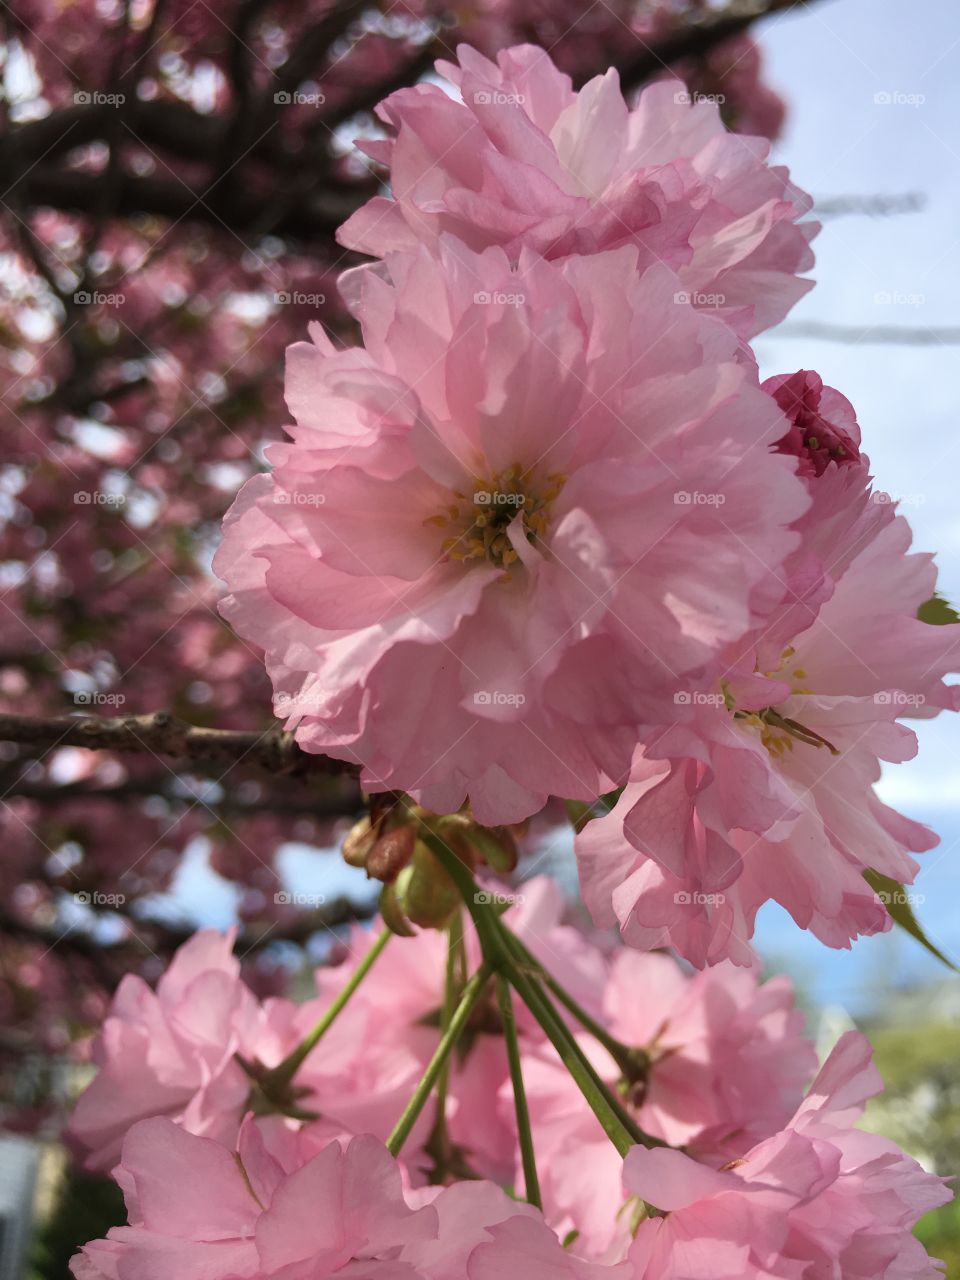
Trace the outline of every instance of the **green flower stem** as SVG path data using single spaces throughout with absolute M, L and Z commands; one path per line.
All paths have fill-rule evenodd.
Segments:
M 526 961 L 514 947 L 512 936 L 501 923 L 494 907 L 480 891 L 470 870 L 435 831 L 425 826 L 421 830 L 421 837 L 456 884 L 476 926 L 485 960 L 491 969 L 502 973 L 518 993 L 553 1045 L 605 1131 L 621 1155 L 633 1145 L 644 1141 L 644 1135 L 597 1074 L 537 982 L 528 974 Z
M 498 972 L 496 979 L 498 1005 L 503 1026 L 513 1090 L 518 1136 L 522 1159 L 526 1199 L 530 1204 L 542 1209 L 542 1201 L 536 1164 L 529 1112 L 522 1073 L 517 1027 L 510 986 L 503 974 Z
M 468 982 L 450 1021 L 414 1093 L 385 1144 L 392 1155 L 397 1156 L 405 1143 L 430 1094 L 435 1086 L 454 1046 L 465 1028 L 473 1011 L 493 971 L 486 961 Z
M 462 980 L 458 975 L 458 961 L 462 958 L 463 940 L 463 927 L 462 910 L 458 908 L 448 927 L 448 946 L 443 1005 L 441 1012 L 441 1035 L 449 1029 L 458 1001 Z M 443 1062 L 437 1082 L 437 1115 L 432 1144 L 435 1154 L 438 1175 L 443 1175 L 449 1154 L 446 1120 L 446 1106 L 449 1082 L 450 1060 L 449 1055 Z
M 563 1006 L 567 1009 L 586 1031 L 604 1047 L 616 1063 L 625 1079 L 631 1081 L 644 1077 L 649 1067 L 649 1059 L 644 1050 L 626 1045 L 614 1037 L 584 1009 L 544 968 L 515 934 L 511 934 L 512 945 Z
M 645 1136 L 598 1075 L 537 982 L 517 964 L 504 969 L 506 975 L 557 1051 L 558 1055 L 577 1085 L 601 1126 L 620 1154 L 624 1156 L 634 1144 L 644 1144 Z
M 359 964 L 347 982 L 318 1022 L 296 1048 L 279 1064 L 266 1075 L 263 1082 L 266 1091 L 289 1084 L 304 1061 L 336 1019 L 378 958 L 392 935 L 390 929 L 384 929 Z

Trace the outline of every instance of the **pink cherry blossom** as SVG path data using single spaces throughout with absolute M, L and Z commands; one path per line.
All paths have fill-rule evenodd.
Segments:
M 300 1147 L 300 1160 L 289 1160 L 294 1148 L 277 1149 L 264 1122 L 246 1120 L 236 1149 L 187 1133 L 170 1120 L 159 1118 L 137 1122 L 126 1137 L 116 1177 L 124 1191 L 130 1222 L 85 1246 L 71 1265 L 77 1280 L 160 1280 L 173 1274 L 182 1280 L 320 1280 L 339 1275 L 350 1280 L 461 1280 L 467 1255 L 489 1237 L 487 1226 L 535 1213 L 488 1183 L 464 1183 L 439 1193 L 432 1202 L 416 1208 L 405 1199 L 400 1167 L 378 1141 L 366 1135 L 324 1144 L 314 1155 Z
M 294 415 L 293 442 L 269 449 L 273 472 L 246 485 L 227 521 L 216 567 L 231 588 L 223 610 L 240 634 L 264 647 L 277 709 L 304 748 L 361 762 L 368 787 L 405 789 L 438 813 L 456 810 L 468 795 L 474 815 L 485 824 L 517 821 L 541 808 L 550 794 L 589 800 L 626 776 L 639 719 L 667 712 L 683 674 L 712 667 L 723 649 L 757 625 L 797 536 L 786 527 L 809 503 L 792 460 L 762 448 L 784 434 L 784 417 L 738 358 L 737 339 L 724 326 L 689 306 L 675 276 L 658 265 L 638 276 L 635 247 L 551 264 L 525 252 L 515 269 L 500 248 L 476 254 L 447 239 L 435 258 L 423 250 L 389 258 L 386 277 L 365 270 L 357 303 L 366 349 L 336 352 L 316 329 L 313 344 L 290 349 L 287 392 Z
M 786 169 L 767 166 L 768 142 L 727 133 L 716 104 L 691 94 L 673 78 L 644 88 L 633 111 L 626 105 L 614 70 L 590 80 L 577 94 L 543 49 L 528 44 L 500 51 L 495 64 L 466 45 L 459 46 L 459 63 L 439 62 L 436 69 L 460 91 L 458 101 L 436 85 L 420 85 L 393 93 L 377 110 L 392 137 L 365 144 L 370 155 L 389 164 L 392 197 L 375 196 L 340 228 L 340 243 L 378 257 L 451 233 L 473 248 L 500 244 L 515 260 L 524 246 L 550 257 L 591 253 L 629 243 L 638 247 L 640 269 L 659 260 L 677 270 L 695 305 L 716 310 L 748 338 L 778 322 L 811 285 L 797 276 L 813 264 L 809 243 L 817 224 L 796 225 L 796 219 L 809 210 L 812 201 L 790 183 Z
M 929 626 L 917 619 L 917 609 L 935 593 L 936 573 L 931 556 L 910 553 L 911 531 L 885 494 L 869 490 L 865 458 L 850 465 L 846 454 L 822 466 L 822 457 L 806 466 L 812 506 L 797 523 L 802 545 L 785 561 L 781 601 L 755 636 L 730 648 L 725 673 L 681 692 L 671 722 L 650 729 L 635 753 L 630 782 L 612 813 L 586 827 L 576 842 L 584 896 L 599 925 L 619 923 L 627 941 L 642 949 L 671 944 L 698 966 L 726 957 L 750 964 L 750 940 L 758 907 L 772 898 L 828 945 L 845 948 L 853 937 L 889 928 L 891 917 L 862 876 L 868 868 L 901 882 L 912 882 L 919 866 L 909 853 L 931 849 L 937 836 L 884 805 L 874 792 L 882 761 L 906 761 L 916 750 L 916 736 L 898 717 L 933 715 L 958 706 L 958 690 L 943 679 L 960 665 L 960 626 Z M 812 396 L 848 441 L 856 443 L 855 425 L 835 392 L 820 389 L 809 377 L 796 391 Z
M 691 1280 L 782 1277 L 828 1280 L 833 1277 L 871 1277 L 875 1280 L 937 1280 L 941 1273 L 911 1232 L 920 1215 L 950 1199 L 942 1180 L 926 1172 L 888 1140 L 854 1128 L 865 1099 L 882 1087 L 867 1041 L 856 1033 L 848 1033 L 840 1041 L 789 1125 L 722 1171 L 708 1170 L 678 1151 L 633 1149 L 624 1162 L 624 1185 L 633 1194 L 666 1213 L 641 1222 L 629 1254 L 635 1280 L 658 1280 L 683 1275 Z
M 833 388 L 825 386 L 816 372 L 801 370 L 793 374 L 770 377 L 762 385 L 762 389 L 774 398 L 791 423 L 790 431 L 776 447 L 801 459 L 800 474 L 821 476 L 832 461 L 840 466 L 859 463 L 860 430 L 853 407 L 848 400 Z
M 643 1131 L 717 1166 L 780 1129 L 794 1112 L 816 1064 L 812 1044 L 802 1036 L 802 1015 L 796 1010 L 788 981 L 779 977 L 759 987 L 755 972 L 721 964 L 690 979 L 669 956 L 618 950 L 612 959 L 603 1002 L 604 1026 L 621 1043 L 646 1052 L 649 1065 L 627 1080 L 607 1053 L 584 1035 L 579 1041 L 605 1080 L 621 1091 Z M 557 1058 L 544 1046 L 532 1045 L 524 1064 L 547 1219 L 561 1236 L 575 1229 L 579 1253 L 605 1257 L 612 1247 L 630 1240 L 630 1216 L 614 1212 L 622 1201 L 620 1159 Z
M 135 1121 L 152 1116 L 171 1116 L 193 1133 L 231 1140 L 235 1137 L 251 1084 L 233 1055 L 279 1060 L 283 1053 L 270 1026 L 269 1014 L 239 977 L 240 964 L 232 955 L 234 931 L 223 934 L 203 929 L 180 948 L 154 991 L 138 976 L 128 974 L 120 984 L 93 1051 L 98 1073 L 78 1100 L 70 1126 L 71 1139 L 86 1152 L 89 1167 L 107 1169 L 117 1160 L 123 1136 Z

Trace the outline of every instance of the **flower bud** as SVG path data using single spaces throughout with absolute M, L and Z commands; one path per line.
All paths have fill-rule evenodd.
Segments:
M 409 824 L 390 829 L 376 841 L 366 858 L 366 868 L 368 877 L 378 879 L 388 883 L 394 880 L 402 869 L 407 865 L 413 853 L 416 840 L 415 828 Z
M 372 823 L 369 815 L 364 815 L 351 829 L 344 840 L 342 847 L 343 859 L 350 865 L 356 867 L 365 867 L 368 856 L 378 837 L 378 830 Z
M 397 900 L 406 918 L 421 927 L 440 929 L 447 925 L 461 900 L 456 886 L 442 866 L 423 842 L 416 841 L 411 862 L 403 876 L 397 883 Z

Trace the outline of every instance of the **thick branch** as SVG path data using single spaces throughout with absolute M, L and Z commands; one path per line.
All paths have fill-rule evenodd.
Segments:
M 64 926 L 63 922 L 44 924 L 29 920 L 0 908 L 0 937 L 38 943 L 57 953 L 84 955 L 94 959 L 105 957 L 125 958 L 129 964 L 152 954 L 168 955 L 195 935 L 195 925 L 179 926 L 128 916 L 131 932 L 114 942 L 101 940 L 84 928 Z M 267 924 L 246 927 L 237 937 L 236 950 L 241 957 L 270 945 L 282 942 L 303 946 L 317 932 L 372 918 L 376 905 L 354 903 L 344 898 L 338 898 L 318 909 L 300 914 L 296 920 L 277 926 Z
M 258 225 L 267 202 L 255 194 L 231 192 L 229 199 L 208 190 L 209 184 L 196 191 L 180 181 L 135 176 L 125 173 L 118 177 L 116 196 L 111 212 L 116 217 L 151 215 L 177 220 L 200 222 L 220 228 L 227 226 L 242 232 Z M 40 163 L 15 182 L 20 200 L 33 206 L 45 206 L 76 213 L 89 214 L 98 212 L 102 177 L 98 173 L 63 169 Z M 329 241 L 333 232 L 371 193 L 370 184 L 364 184 L 351 191 L 308 195 L 299 206 L 286 210 L 280 220 L 270 228 L 273 233 L 305 241 Z
M 85 780 L 68 783 L 16 781 L 3 789 L 4 800 L 16 798 L 40 802 L 46 805 L 67 803 L 77 800 L 99 800 L 115 803 L 146 797 L 161 796 L 172 803 L 189 804 L 195 800 L 217 815 L 239 817 L 264 813 L 282 817 L 309 817 L 320 821 L 355 816 L 361 807 L 361 795 L 352 779 L 345 778 L 330 791 L 294 796 L 269 793 L 253 799 L 239 799 L 229 795 L 213 798 L 170 788 L 176 779 L 167 773 L 141 778 L 130 778 L 115 785 L 98 785 Z
M 625 89 L 637 87 L 677 62 L 706 56 L 719 45 L 743 33 L 758 20 L 812 4 L 816 0 L 733 0 L 726 8 L 705 12 L 699 20 L 695 14 L 683 15 L 676 30 L 650 42 L 638 41 L 639 49 L 621 60 L 618 66 L 622 85 Z
M 91 716 L 39 717 L 0 714 L 0 739 L 45 748 L 67 746 L 171 756 L 183 763 L 198 761 L 221 761 L 254 766 L 268 773 L 302 777 L 312 775 L 357 774 L 358 767 L 354 764 L 304 752 L 298 747 L 291 734 L 276 729 L 264 732 L 216 729 L 190 725 L 163 712 L 148 715 L 102 718 Z

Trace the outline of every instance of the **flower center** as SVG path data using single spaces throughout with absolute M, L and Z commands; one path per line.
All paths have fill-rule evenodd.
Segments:
M 725 704 L 735 718 L 759 733 L 761 743 L 773 757 L 779 759 L 787 752 L 793 750 L 795 742 L 799 741 L 818 748 L 825 747 L 834 755 L 840 755 L 839 751 L 828 739 L 794 719 L 783 715 L 772 705 L 756 711 L 738 710 L 726 682 L 722 685 Z M 792 685 L 794 694 L 803 694 L 812 692 L 804 685 L 807 675 L 806 671 L 791 662 L 795 655 L 795 649 L 791 646 L 784 649 L 777 669 L 763 673 L 770 678 L 789 681 Z
M 550 505 L 563 488 L 567 476 L 554 473 L 545 477 L 545 487 L 533 486 L 531 472 L 515 465 L 484 480 L 476 480 L 472 493 L 452 492 L 454 500 L 443 513 L 429 518 L 425 523 L 434 524 L 446 532 L 441 549 L 449 559 L 460 561 L 482 560 L 500 567 L 508 568 L 519 558 L 507 532 L 513 521 L 519 517 L 524 534 L 530 543 L 542 542 L 547 530 Z

